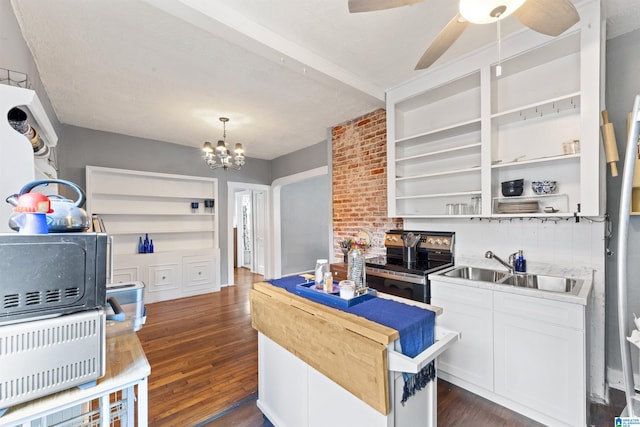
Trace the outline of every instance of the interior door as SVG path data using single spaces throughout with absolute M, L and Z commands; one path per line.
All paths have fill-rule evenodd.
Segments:
M 252 200 L 251 190 L 241 191 L 236 194 L 236 218 L 238 231 L 237 232 L 237 253 L 238 267 L 245 267 L 253 271 L 253 260 L 252 251 L 253 241 L 252 206 L 251 208 Z
M 265 219 L 266 213 L 266 199 L 264 191 L 253 191 L 253 197 L 254 240 L 253 251 L 254 255 L 253 260 L 253 272 L 261 275 L 265 275 L 265 247 L 266 223 Z

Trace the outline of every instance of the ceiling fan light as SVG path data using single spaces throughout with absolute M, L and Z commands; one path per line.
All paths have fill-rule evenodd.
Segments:
M 462 16 L 469 22 L 480 24 L 486 24 L 491 23 L 508 16 L 520 7 L 527 0 L 460 0 L 459 9 Z M 497 16 L 492 12 L 501 7 L 505 7 L 505 10 Z

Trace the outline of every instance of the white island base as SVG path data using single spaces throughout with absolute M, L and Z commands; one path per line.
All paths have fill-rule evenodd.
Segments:
M 358 316 L 319 304 L 267 283 L 258 282 L 250 294 L 252 325 L 258 332 L 258 407 L 276 427 L 341 427 L 431 427 L 437 424 L 437 385 L 436 378 L 408 399 L 405 405 L 401 404 L 404 385 L 403 372 L 416 373 L 433 361 L 460 338 L 461 334 L 435 326 L 434 333 L 435 343 L 413 358 L 407 357 L 397 350 L 400 335 L 396 330 Z M 422 305 L 423 309 L 441 312 L 437 307 Z M 420 304 L 402 299 L 404 303 Z M 378 297 L 391 298 L 380 293 Z
M 437 379 L 433 380 L 424 388 L 408 399 L 404 406 L 400 403 L 402 395 L 404 381 L 401 373 L 389 371 L 391 411 L 387 416 L 379 412 L 259 332 L 258 342 L 259 366 L 259 396 L 257 404 L 262 413 L 277 427 L 327 427 L 395 427 L 412 426 L 429 427 L 436 426 Z

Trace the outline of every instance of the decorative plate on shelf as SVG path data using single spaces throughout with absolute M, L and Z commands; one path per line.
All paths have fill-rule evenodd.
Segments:
M 498 213 L 510 214 L 527 213 L 533 213 L 538 212 L 538 201 L 522 201 L 520 202 L 514 202 L 510 203 L 504 202 L 498 202 Z
M 370 245 L 371 238 L 369 233 L 363 230 L 362 230 L 357 233 L 356 238 L 362 243 L 366 246 Z

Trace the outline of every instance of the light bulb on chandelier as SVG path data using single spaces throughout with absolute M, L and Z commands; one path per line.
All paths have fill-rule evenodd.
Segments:
M 245 162 L 244 149 L 241 143 L 236 143 L 234 148 L 233 157 L 226 143 L 226 124 L 230 119 L 226 117 L 220 117 L 219 119 L 223 124 L 223 139 L 219 140 L 215 148 L 211 142 L 204 142 L 202 149 L 204 153 L 203 158 L 208 167 L 212 169 L 222 168 L 226 170 L 228 168 L 239 170 L 244 166 Z

